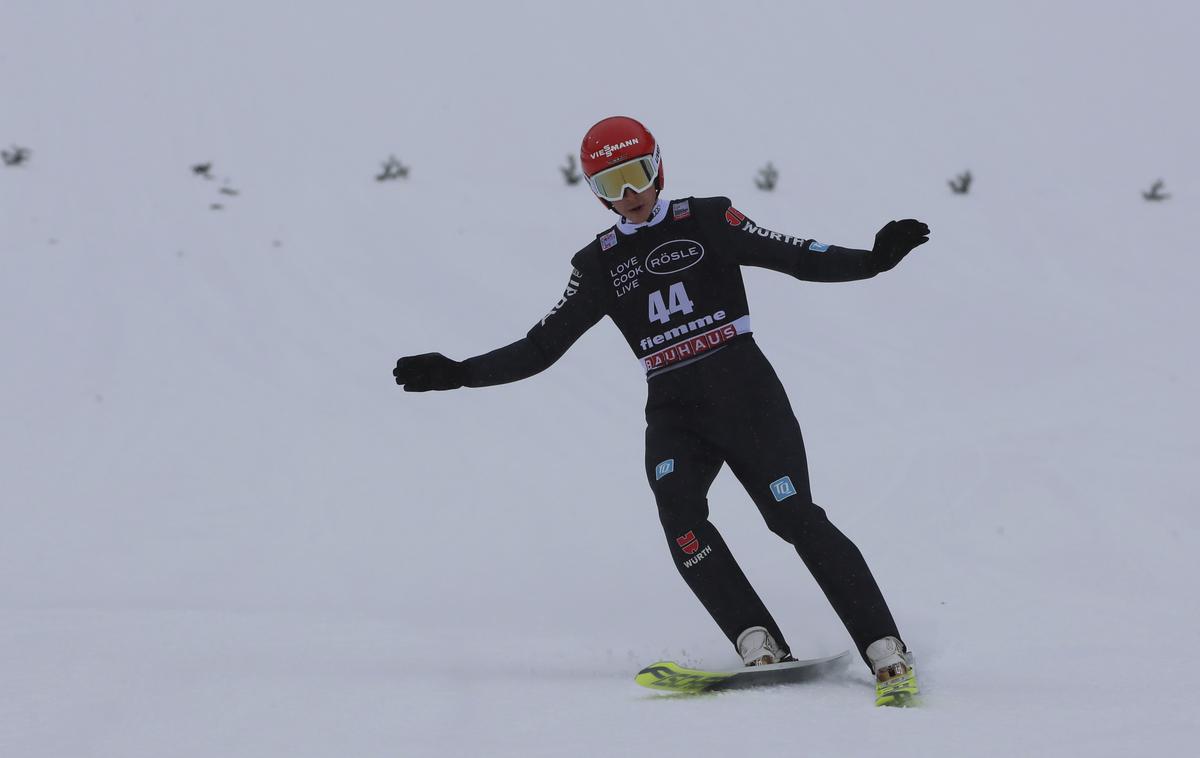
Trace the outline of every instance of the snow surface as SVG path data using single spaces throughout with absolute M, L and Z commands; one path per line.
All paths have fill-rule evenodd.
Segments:
M 1196 202 L 1195 3 L 463 3 L 109 2 L 6 1 L 0 14 L 0 142 L 33 149 L 28 166 L 0 170 L 0 756 L 26 757 L 807 755 L 1106 756 L 1193 754 L 1197 600 Z M 559 298 L 573 253 L 613 219 L 580 186 L 565 188 L 556 169 L 592 122 L 615 112 L 642 117 L 662 141 L 670 196 L 727 194 L 758 222 L 789 233 L 863 247 L 889 218 L 926 219 L 934 237 L 893 272 L 862 284 L 810 285 L 765 270 L 746 273 L 758 341 L 784 378 L 807 437 L 815 498 L 866 553 L 918 658 L 926 700 L 919 710 L 874 709 L 867 671 L 809 686 L 681 699 L 659 697 L 631 683 L 637 667 L 660 658 L 729 666 L 733 652 L 672 569 L 641 468 L 643 379 L 617 331 L 605 320 L 544 375 L 499 389 L 402 394 L 389 376 L 395 357 L 437 349 L 460 359 L 515 340 Z M 739 485 L 724 472 L 711 491 L 713 517 L 802 656 L 828 655 L 850 642 L 793 551 L 767 531 Z M 408 181 L 379 185 L 370 177 L 390 152 L 413 168 Z M 770 159 L 782 172 L 776 193 L 755 190 L 753 174 Z M 977 179 L 968 197 L 951 195 L 945 180 L 969 168 Z M 1147 204 L 1137 194 L 1161 176 L 1171 200 Z M 215 179 L 206 183 L 187 168 L 210 159 Z

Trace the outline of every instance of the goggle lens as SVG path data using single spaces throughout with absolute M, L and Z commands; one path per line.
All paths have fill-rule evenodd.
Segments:
M 595 194 L 608 201 L 617 201 L 623 197 L 624 189 L 628 186 L 635 192 L 641 192 L 649 188 L 658 176 L 658 163 L 649 155 L 604 170 L 591 177 L 589 181 Z

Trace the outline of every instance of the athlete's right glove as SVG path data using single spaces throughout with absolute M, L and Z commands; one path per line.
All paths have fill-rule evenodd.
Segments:
M 466 367 L 464 363 L 450 359 L 438 353 L 428 353 L 420 355 L 403 357 L 399 359 L 393 372 L 397 384 L 402 385 L 405 391 L 414 392 L 422 392 L 432 390 L 448 390 L 461 388 L 466 378 Z
M 914 219 L 906 219 L 899 221 L 893 220 L 880 229 L 876 236 L 871 258 L 878 272 L 888 271 L 896 266 L 912 249 L 928 241 L 930 230 L 927 225 Z

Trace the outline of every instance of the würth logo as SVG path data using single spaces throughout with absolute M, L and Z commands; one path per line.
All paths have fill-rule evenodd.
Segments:
M 745 221 L 746 217 L 734 207 L 730 206 L 724 214 L 728 224 L 735 227 L 739 226 Z
M 757 226 L 747 220 L 741 230 L 749 234 L 755 234 L 761 237 L 783 242 L 796 246 L 803 246 L 807 240 L 789 235 L 785 235 L 762 227 Z M 822 252 L 827 250 L 828 246 L 814 241 L 810 249 L 816 252 Z
M 711 545 L 707 545 L 699 553 L 689 559 L 685 560 L 683 564 L 685 568 L 690 568 L 696 565 L 708 555 L 712 553 L 713 549 Z
M 699 548 L 699 544 L 692 531 L 690 531 L 684 535 L 677 538 L 676 541 L 685 554 L 691 555 L 696 553 Z

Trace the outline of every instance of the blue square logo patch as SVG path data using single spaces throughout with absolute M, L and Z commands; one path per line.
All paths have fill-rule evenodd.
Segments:
M 656 465 L 655 476 L 656 481 L 661 479 L 674 471 L 674 459 L 668 459 Z
M 784 476 L 770 484 L 770 489 L 776 501 L 779 502 L 791 496 L 797 494 L 796 490 L 789 476 Z

